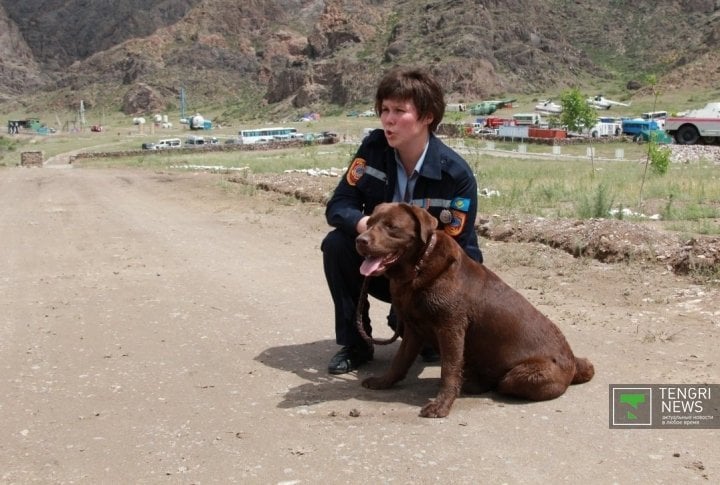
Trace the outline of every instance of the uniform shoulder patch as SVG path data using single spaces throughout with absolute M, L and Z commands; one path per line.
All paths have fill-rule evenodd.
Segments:
M 355 158 L 349 168 L 347 172 L 346 179 L 349 185 L 355 186 L 360 179 L 364 176 L 366 169 L 367 162 L 361 158 Z
M 456 237 L 461 234 L 465 226 L 466 217 L 466 213 L 458 210 L 452 210 L 452 217 L 450 223 L 445 226 L 444 229 L 447 234 L 453 237 Z

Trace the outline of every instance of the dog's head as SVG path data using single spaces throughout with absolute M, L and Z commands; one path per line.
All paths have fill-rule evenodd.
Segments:
M 414 265 L 422 254 L 427 243 L 437 227 L 437 220 L 428 212 L 421 208 L 404 203 L 383 203 L 376 207 L 368 220 L 368 229 L 356 238 L 356 248 L 359 254 L 365 258 L 359 271 L 366 276 L 375 276 L 385 273 L 390 267 L 403 264 Z

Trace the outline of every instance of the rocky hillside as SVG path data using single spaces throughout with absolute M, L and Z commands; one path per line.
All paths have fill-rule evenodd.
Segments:
M 655 2 L 536 0 L 425 0 L 245 0 L 115 0 L 109 3 L 80 0 L 0 0 L 0 100 L 15 106 L 68 108 L 84 99 L 86 107 L 102 106 L 135 114 L 176 107 L 181 86 L 186 89 L 189 105 L 225 105 L 230 116 L 276 108 L 314 109 L 329 105 L 349 106 L 370 102 L 378 75 L 396 62 L 429 65 L 442 81 L 452 101 L 467 101 L 516 93 L 540 93 L 572 86 L 616 86 L 619 90 L 651 73 L 658 76 L 662 89 L 678 89 L 690 83 L 720 91 L 720 0 L 659 0 Z
M 26 42 L 17 25 L 7 17 L 6 13 L 0 6 L 0 102 L 9 99 L 11 95 L 18 95 L 41 87 L 44 83 L 44 77 L 32 51 Z

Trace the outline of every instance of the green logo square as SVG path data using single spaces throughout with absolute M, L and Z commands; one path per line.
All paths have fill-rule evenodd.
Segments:
M 648 387 L 611 387 L 611 426 L 652 426 L 652 388 Z

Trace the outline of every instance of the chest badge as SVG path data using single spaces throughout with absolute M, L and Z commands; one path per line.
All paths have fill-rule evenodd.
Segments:
M 447 209 L 444 209 L 440 212 L 439 219 L 443 224 L 447 224 L 451 222 L 453 218 L 451 211 Z

